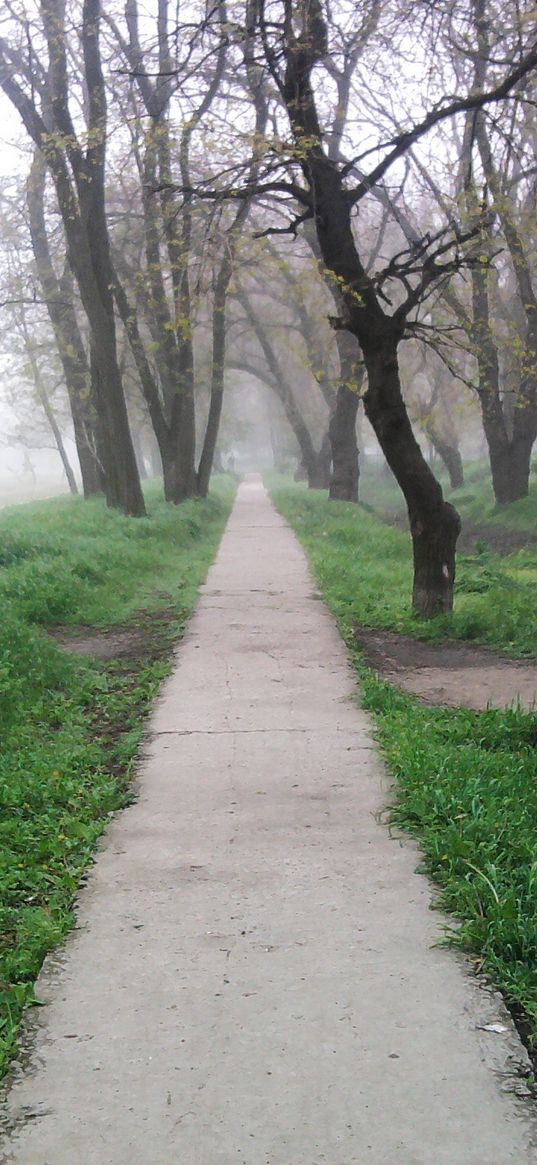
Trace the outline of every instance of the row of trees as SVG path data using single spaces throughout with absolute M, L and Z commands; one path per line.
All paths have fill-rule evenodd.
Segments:
M 0 87 L 18 112 L 32 148 L 24 210 L 15 196 L 16 230 L 27 230 L 33 258 L 19 270 L 18 327 L 39 373 L 34 334 L 47 316 L 70 407 L 85 494 L 104 489 L 108 503 L 138 517 L 145 508 L 129 417 L 140 408 L 159 448 L 166 498 L 173 503 L 207 491 L 216 448 L 227 368 L 255 375 L 276 395 L 293 431 L 310 485 L 330 487 L 330 497 L 358 500 L 357 412 L 360 402 L 407 501 L 414 552 L 414 608 L 425 616 L 451 608 L 459 518 L 443 494 L 415 436 L 420 422 L 457 483 L 461 477 L 451 402 L 464 385 L 479 400 L 497 500 L 503 504 L 525 495 L 537 426 L 535 248 L 534 80 L 537 61 L 534 6 L 528 1 L 507 14 L 492 0 L 421 0 L 408 6 L 386 0 L 325 5 L 319 0 L 246 0 L 245 4 L 192 5 L 181 22 L 163 0 L 150 12 L 127 0 L 124 9 L 95 0 L 41 0 L 39 5 L 10 0 L 0 43 Z M 408 385 L 403 393 L 400 347 L 411 353 L 403 362 Z

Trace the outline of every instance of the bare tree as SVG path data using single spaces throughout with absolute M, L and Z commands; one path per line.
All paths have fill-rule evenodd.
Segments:
M 59 356 L 63 369 L 73 422 L 74 433 L 81 473 L 84 495 L 88 497 L 102 490 L 96 409 L 94 407 L 90 368 L 76 313 L 72 283 L 72 273 L 66 261 L 61 275 L 57 276 L 53 263 L 46 223 L 44 200 L 46 173 L 46 162 L 38 150 L 34 158 L 27 185 L 27 200 L 29 227 L 37 273 L 43 297 L 54 333 Z
M 22 45 L 0 40 L 0 86 L 20 115 L 27 132 L 44 157 L 53 180 L 67 240 L 70 266 L 75 276 L 91 331 L 91 370 L 96 402 L 101 422 L 104 481 L 107 502 L 134 516 L 144 515 L 145 509 L 129 428 L 117 356 L 109 240 L 105 206 L 105 173 L 107 134 L 107 100 L 100 53 L 100 30 L 101 14 L 99 0 L 83 0 L 80 32 L 87 114 L 84 144 L 79 140 L 70 108 L 70 78 L 67 56 L 64 0 L 42 0 L 40 11 L 44 45 L 29 43 L 26 58 L 23 49 L 30 27 L 20 29 Z M 45 56 L 46 66 L 37 64 Z
M 536 323 L 537 309 L 532 259 L 535 243 L 534 229 L 536 198 L 532 103 L 524 100 L 530 79 L 522 67 L 519 78 L 511 87 L 512 100 L 488 113 L 486 104 L 466 111 L 461 136 L 455 125 L 443 142 L 446 162 L 440 178 L 438 160 L 433 168 L 413 153 L 412 162 L 447 223 L 457 213 L 480 241 L 468 274 L 469 292 L 460 279 L 440 287 L 441 302 L 458 324 L 459 335 L 443 345 L 440 328 L 436 345 L 455 375 L 461 372 L 457 349 L 465 348 L 475 361 L 477 376 L 465 369 L 464 378 L 479 400 L 491 468 L 493 489 L 497 503 L 505 504 L 527 495 L 531 453 L 537 433 Z M 459 85 L 468 85 L 475 93 L 485 93 L 489 74 L 497 72 L 497 46 L 492 43 L 492 29 L 497 26 L 498 8 L 487 0 L 475 0 L 461 12 L 470 37 L 460 36 L 461 11 L 456 3 L 446 4 L 443 36 L 435 43 Z M 501 25 L 503 57 L 524 62 L 524 35 L 535 25 L 531 5 L 523 4 L 506 13 Z M 398 210 L 397 221 L 410 245 L 419 236 L 407 213 Z M 376 195 L 386 200 L 388 194 L 377 186 Z
M 379 161 L 359 184 L 350 189 L 346 180 L 353 166 L 337 164 L 329 155 L 318 107 L 314 74 L 329 58 L 329 29 L 319 0 L 281 3 L 279 20 L 273 5 L 268 16 L 260 0 L 257 21 L 258 33 L 269 71 L 284 101 L 294 141 L 294 154 L 287 179 L 271 176 L 270 186 L 284 188 L 314 220 L 323 262 L 335 279 L 345 309 L 334 325 L 355 334 L 363 354 L 368 380 L 363 405 L 389 464 L 406 498 L 414 551 L 413 607 L 425 618 L 451 609 L 455 568 L 455 549 L 461 521 L 453 508 L 443 497 L 441 488 L 424 459 L 411 427 L 401 390 L 398 363 L 398 346 L 407 333 L 414 313 L 438 282 L 460 269 L 465 235 L 459 230 L 424 236 L 412 250 L 393 258 L 377 276 L 366 272 L 353 226 L 352 211 L 416 142 L 444 119 L 502 100 L 537 63 L 537 50 L 531 47 L 517 65 L 488 90 L 436 104 L 421 120 L 387 144 Z M 400 279 L 405 297 L 391 313 L 385 309 L 387 280 Z M 291 178 L 299 165 L 305 180 L 304 188 Z

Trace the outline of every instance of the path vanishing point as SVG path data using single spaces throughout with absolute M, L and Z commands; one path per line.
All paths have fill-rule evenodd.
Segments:
M 527 1165 L 537 1162 L 530 1102 L 516 1096 L 518 1064 L 526 1058 L 497 995 L 479 985 L 455 953 L 434 947 L 443 919 L 429 909 L 431 887 L 415 870 L 419 855 L 411 842 L 392 835 L 378 815 L 390 797 L 367 717 L 355 701 L 355 681 L 333 621 L 315 592 L 302 551 L 257 481 L 243 484 L 218 554 L 151 721 L 138 800 L 114 820 L 79 902 L 78 926 L 61 952 L 47 961 L 36 992 L 47 1004 L 33 1013 L 30 1056 L 8 1095 L 2 1162 L 13 1165 Z M 482 1030 L 499 1021 L 505 1032 Z

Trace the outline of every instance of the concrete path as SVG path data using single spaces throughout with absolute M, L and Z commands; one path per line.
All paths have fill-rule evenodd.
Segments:
M 49 1005 L 38 1012 L 31 1063 L 7 1099 L 12 1130 L 4 1142 L 5 1162 L 27 1165 L 513 1165 L 534 1163 L 529 1106 L 507 1091 L 522 1050 L 510 1028 L 504 1035 L 476 1029 L 491 1021 L 507 1022 L 499 1000 L 473 982 L 453 953 L 431 948 L 442 920 L 429 911 L 429 884 L 414 872 L 418 856 L 410 843 L 393 837 L 376 816 L 386 800 L 382 768 L 372 748 L 367 718 L 352 700 L 354 681 L 333 622 L 312 588 L 303 554 L 259 485 L 245 483 L 195 614 L 154 716 L 138 802 L 115 820 L 80 902 L 79 926 L 61 956 L 49 961 L 37 989 Z

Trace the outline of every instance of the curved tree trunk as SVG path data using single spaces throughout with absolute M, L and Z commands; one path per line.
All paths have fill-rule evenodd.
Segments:
M 426 619 L 452 610 L 455 569 L 455 548 L 460 529 L 460 518 L 453 506 L 444 500 L 441 487 L 427 465 L 413 432 L 401 392 L 397 355 L 397 341 L 386 342 L 382 349 L 363 347 L 368 374 L 368 388 L 364 396 L 365 412 L 375 432 L 387 461 L 405 496 L 413 545 L 414 572 L 412 602 L 414 610 Z
M 405 333 L 405 312 L 410 311 L 411 300 L 389 317 L 383 309 L 375 284 L 364 267 L 356 244 L 351 217 L 351 204 L 341 171 L 336 168 L 326 151 L 311 82 L 312 69 L 327 53 L 327 31 L 322 10 L 317 0 L 302 9 L 303 27 L 298 37 L 290 20 L 285 40 L 285 71 L 282 92 L 296 144 L 300 147 L 300 162 L 307 184 L 319 245 L 326 268 L 335 275 L 343 307 L 342 316 L 335 325 L 351 332 L 360 344 L 368 375 L 368 387 L 364 399 L 365 410 L 386 458 L 405 496 L 411 527 L 414 560 L 413 609 L 426 619 L 452 609 L 455 568 L 455 549 L 461 521 L 454 508 L 444 501 L 441 487 L 427 465 L 415 437 L 402 396 L 398 364 L 398 345 Z

